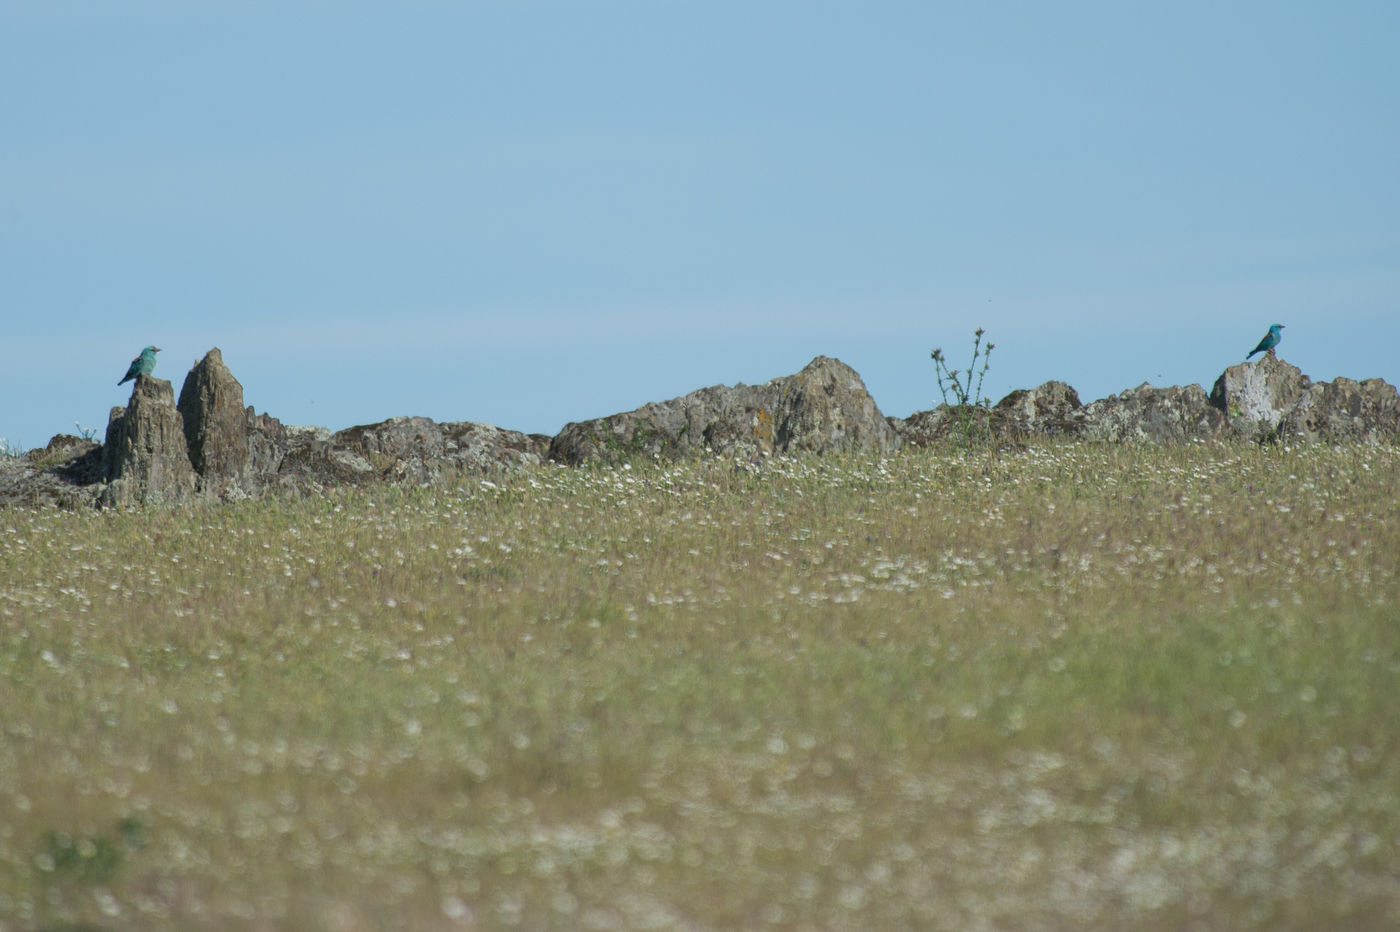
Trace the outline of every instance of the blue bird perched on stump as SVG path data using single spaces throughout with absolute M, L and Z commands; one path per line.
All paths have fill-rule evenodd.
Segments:
M 150 375 L 156 364 L 156 353 L 160 352 L 160 347 L 148 346 L 141 351 L 139 356 L 133 359 L 125 375 L 117 384 L 120 385 L 139 376 Z
M 1272 352 L 1281 340 L 1281 331 L 1285 326 L 1281 324 L 1274 324 L 1269 327 L 1268 333 L 1261 340 L 1254 350 L 1253 350 L 1246 356 L 1246 360 L 1252 358 L 1255 354 L 1263 352 Z

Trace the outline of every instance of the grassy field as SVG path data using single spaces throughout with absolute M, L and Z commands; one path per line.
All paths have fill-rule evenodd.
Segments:
M 1400 452 L 1392 448 L 1104 447 L 1078 443 L 993 452 L 910 451 L 892 457 L 564 469 L 443 489 L 345 489 L 300 502 L 252 502 L 169 513 L 0 512 L 0 929 L 817 929 L 1394 929 L 1400 908 Z

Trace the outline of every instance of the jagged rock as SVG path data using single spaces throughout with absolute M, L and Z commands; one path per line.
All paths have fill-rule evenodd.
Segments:
M 1229 429 L 1236 437 L 1259 441 L 1274 435 L 1284 417 L 1311 387 L 1311 380 L 1296 367 L 1279 359 L 1271 351 L 1254 363 L 1242 363 L 1229 367 L 1215 383 L 1209 398 L 1210 404 L 1224 413 Z
M 1062 381 L 1048 381 L 1033 389 L 1013 391 L 996 404 L 991 413 L 991 427 L 994 434 L 1006 437 L 1031 436 L 1073 436 L 1082 429 L 1082 404 L 1074 388 Z
M 965 442 L 969 431 L 974 438 L 986 438 L 992 436 L 992 426 L 991 409 L 980 406 L 953 406 L 942 404 L 933 409 L 917 412 L 904 419 L 892 418 L 887 419 L 899 438 L 902 445 L 923 446 L 946 442 Z
M 112 408 L 103 449 L 104 474 L 109 486 L 102 494 L 103 503 L 113 505 L 176 502 L 192 495 L 196 487 L 196 475 L 190 463 L 182 420 L 176 408 L 171 382 L 150 376 L 137 376 L 129 406 Z
M 436 423 L 423 417 L 403 417 L 332 433 L 324 428 L 283 425 L 278 419 L 242 406 L 242 388 L 214 349 L 189 373 L 177 409 L 170 383 L 144 375 L 135 381 L 129 407 L 112 409 L 105 444 L 59 434 L 42 450 L 0 458 L 0 506 L 56 504 L 62 507 L 180 501 L 201 488 L 231 499 L 273 487 L 284 492 L 313 492 L 324 484 L 370 481 L 437 482 L 465 474 L 489 474 L 537 467 L 545 458 L 572 464 L 653 456 L 671 459 L 707 452 L 746 457 L 783 452 L 887 451 L 902 443 L 917 445 L 945 440 L 962 441 L 968 416 L 975 435 L 1002 441 L 1037 436 L 1076 436 L 1094 440 L 1168 443 L 1202 439 L 1267 439 L 1285 437 L 1324 442 L 1400 442 L 1400 391 L 1380 379 L 1315 382 L 1272 354 L 1225 370 L 1208 398 L 1199 386 L 1155 388 L 1146 384 L 1084 406 L 1072 386 L 1057 381 L 1010 393 L 993 408 L 943 406 L 902 419 L 883 418 L 857 373 L 837 360 L 819 356 L 800 372 L 756 386 L 717 386 L 613 416 L 568 425 L 553 439 L 470 422 Z
M 1093 402 L 1082 410 L 1082 433 L 1085 438 L 1117 442 L 1134 440 L 1166 444 L 1219 437 L 1226 428 L 1225 416 L 1212 405 L 1203 388 L 1198 385 L 1157 388 L 1144 383 L 1136 388 Z
M 93 440 L 69 434 L 58 434 L 51 438 L 46 447 L 40 450 L 31 450 L 26 455 L 26 459 L 38 468 L 52 470 L 67 481 L 77 485 L 87 485 L 102 481 L 103 475 L 102 446 Z
M 1278 424 L 1278 436 L 1321 442 L 1400 440 L 1400 395 L 1395 386 L 1376 378 L 1360 382 L 1347 378 L 1338 378 L 1332 381 L 1312 384 L 1294 406 L 1284 416 Z
M 473 422 L 448 422 L 442 424 L 451 458 L 457 468 L 473 473 L 509 472 L 537 467 L 545 461 L 551 437 L 539 434 L 530 434 L 498 428 L 493 425 Z
M 31 450 L 22 456 L 0 456 L 0 506 L 55 506 L 63 508 L 92 507 L 96 502 L 102 476 L 102 447 L 95 442 L 67 434 L 54 436 L 44 449 Z
M 819 355 L 796 375 L 774 380 L 780 385 L 781 398 L 774 439 L 774 447 L 784 453 L 802 452 L 819 453 L 853 450 L 873 450 L 885 452 L 898 446 L 898 441 L 860 377 L 853 369 L 836 359 Z
M 282 425 L 278 419 L 267 414 L 257 415 L 253 406 L 248 406 L 243 413 L 246 432 L 247 448 L 246 475 L 253 480 L 274 476 L 280 469 L 288 450 L 297 445 L 297 435 L 292 432 L 297 429 Z
M 707 450 L 724 455 L 748 457 L 774 453 L 804 452 L 823 453 L 850 450 L 888 451 L 899 444 L 898 434 L 882 415 L 856 372 L 838 360 L 819 355 L 799 373 L 774 379 L 760 386 L 713 386 L 664 402 L 647 404 L 636 410 L 568 425 L 549 444 L 548 459 L 573 465 L 589 461 L 618 462 L 637 456 L 675 459 L 695 455 Z
M 225 364 L 219 348 L 213 348 L 188 373 L 179 396 L 178 410 L 181 414 L 190 463 L 200 478 L 201 488 L 220 490 L 245 478 L 250 459 L 249 424 L 243 407 L 243 388 Z
M 286 456 L 279 470 L 284 474 L 328 482 L 353 482 L 387 480 L 426 484 L 463 474 L 492 474 L 536 467 L 542 461 L 548 438 L 500 429 L 491 425 L 468 422 L 437 423 L 425 417 L 399 417 L 375 424 L 352 427 L 324 439 L 304 430 Z
M 334 433 L 327 428 L 313 425 L 286 425 L 285 429 L 288 442 L 293 448 L 307 443 L 329 441 Z
M 1033 389 L 1012 391 L 993 407 L 940 405 L 932 410 L 918 412 L 905 419 L 889 419 L 904 442 L 917 446 L 946 441 L 963 442 L 969 429 L 973 437 L 1016 440 L 1034 436 L 1075 436 L 1082 428 L 1082 405 L 1075 389 L 1061 381 L 1048 381 Z

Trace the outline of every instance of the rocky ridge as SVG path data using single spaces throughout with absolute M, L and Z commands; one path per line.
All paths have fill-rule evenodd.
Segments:
M 103 444 L 63 434 L 21 457 L 0 457 L 0 504 L 120 507 L 312 492 L 329 485 L 370 482 L 438 483 L 466 475 L 490 476 L 535 468 L 546 462 L 614 464 L 638 457 L 668 460 L 707 454 L 751 460 L 773 455 L 854 451 L 883 454 L 898 448 L 956 441 L 970 425 L 979 435 L 1000 444 L 1053 436 L 1104 442 L 1184 443 L 1201 441 L 1400 442 L 1400 391 L 1380 379 L 1316 382 L 1273 354 L 1226 369 L 1208 394 L 1198 385 L 1159 388 L 1145 384 L 1085 405 L 1070 385 L 1056 381 L 1012 392 L 991 408 L 956 409 L 945 405 L 903 418 L 884 417 L 858 374 L 839 360 L 820 355 L 799 372 L 757 385 L 714 386 L 631 411 L 567 425 L 553 438 L 468 421 L 440 423 L 421 417 L 398 417 L 333 433 L 325 428 L 289 426 L 244 404 L 243 390 L 215 347 L 189 371 L 176 402 L 170 381 L 138 376 L 128 405 L 112 409 Z
M 549 443 L 548 459 L 572 465 L 588 462 L 616 463 L 637 456 L 672 459 L 703 453 L 746 458 L 782 453 L 824 453 L 856 449 L 887 451 L 898 445 L 898 435 L 881 413 L 856 372 L 838 360 L 820 356 L 795 375 L 777 378 L 758 386 L 713 386 L 668 401 L 648 404 L 633 411 L 568 425 Z

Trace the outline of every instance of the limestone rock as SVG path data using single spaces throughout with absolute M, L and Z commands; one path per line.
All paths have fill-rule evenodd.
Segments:
M 1348 378 L 1338 378 L 1332 381 L 1312 384 L 1298 401 L 1283 417 L 1278 426 L 1278 435 L 1310 441 L 1330 442 L 1400 440 L 1400 395 L 1395 386 L 1376 378 L 1358 382 Z
M 247 446 L 247 457 L 245 474 L 250 481 L 250 485 L 255 485 L 278 473 L 288 451 L 296 445 L 296 435 L 276 418 L 268 414 L 257 414 L 253 406 L 248 406 L 243 413 Z
M 819 355 L 797 374 L 777 378 L 759 386 L 715 386 L 701 389 L 684 396 L 611 416 L 567 425 L 549 444 L 548 459 L 573 465 L 593 461 L 617 463 L 634 457 L 684 458 L 708 451 L 727 456 L 751 457 L 774 453 L 824 453 L 852 450 L 889 451 L 899 444 L 898 434 L 881 413 L 856 372 L 838 360 Z
M 1083 406 L 1075 389 L 1062 381 L 1048 381 L 1033 389 L 1013 391 L 996 404 L 991 413 L 993 434 L 1010 437 L 1037 435 L 1042 436 L 1073 436 L 1082 430 Z
M 1048 381 L 1032 389 L 1012 391 L 993 407 L 940 405 L 932 410 L 918 412 L 903 420 L 891 419 L 903 442 L 918 446 L 939 442 L 964 442 L 969 428 L 976 439 L 1016 440 L 1034 436 L 1075 436 L 1082 430 L 1082 405 L 1075 389 L 1062 381 Z
M 0 456 L 0 506 L 38 507 L 53 506 L 72 509 L 94 506 L 102 487 L 102 447 L 94 442 L 68 434 L 54 436 L 45 448 L 32 450 L 21 456 Z
M 202 488 L 219 489 L 244 477 L 250 461 L 249 424 L 243 407 L 243 388 L 224 363 L 219 348 L 213 348 L 189 372 L 183 384 L 178 405 L 182 420 L 191 464 L 200 477 Z
M 37 466 L 52 470 L 71 483 L 78 485 L 90 485 L 101 481 L 103 477 L 102 446 L 92 440 L 69 434 L 54 435 L 43 450 L 30 450 L 25 459 Z
M 1257 441 L 1274 435 L 1284 417 L 1311 387 L 1311 380 L 1296 367 L 1279 359 L 1272 353 L 1267 353 L 1254 363 L 1242 363 L 1229 367 L 1216 381 L 1209 398 L 1211 405 L 1223 412 L 1230 431 L 1234 436 Z
M 325 482 L 356 482 L 383 480 L 428 484 L 464 474 L 486 474 L 510 472 L 540 465 L 548 438 L 500 429 L 491 425 L 468 422 L 437 423 L 425 417 L 398 417 L 374 424 L 351 427 L 322 440 L 314 434 L 302 433 L 279 468 L 282 473 Z
M 545 459 L 551 438 L 537 434 L 529 434 L 499 428 L 493 425 L 473 422 L 446 422 L 441 425 L 445 435 L 445 446 L 454 467 L 468 473 L 484 473 L 511 472 L 538 467 Z
M 1157 388 L 1144 383 L 1136 388 L 1091 403 L 1082 412 L 1084 438 L 1116 442 L 1140 441 L 1164 444 L 1218 438 L 1226 429 L 1225 417 L 1211 402 L 1200 385 Z
M 923 446 L 946 442 L 961 443 L 966 441 L 966 432 L 970 430 L 975 438 L 987 438 L 993 436 L 991 409 L 980 406 L 953 406 L 942 404 L 933 409 L 917 412 L 904 419 L 889 418 L 899 438 L 902 445 Z
M 196 475 L 190 463 L 182 419 L 175 405 L 171 382 L 150 376 L 137 376 L 129 406 L 112 408 L 103 449 L 105 477 L 109 484 L 102 497 L 103 503 L 116 505 L 177 502 L 192 495 L 196 487 Z

